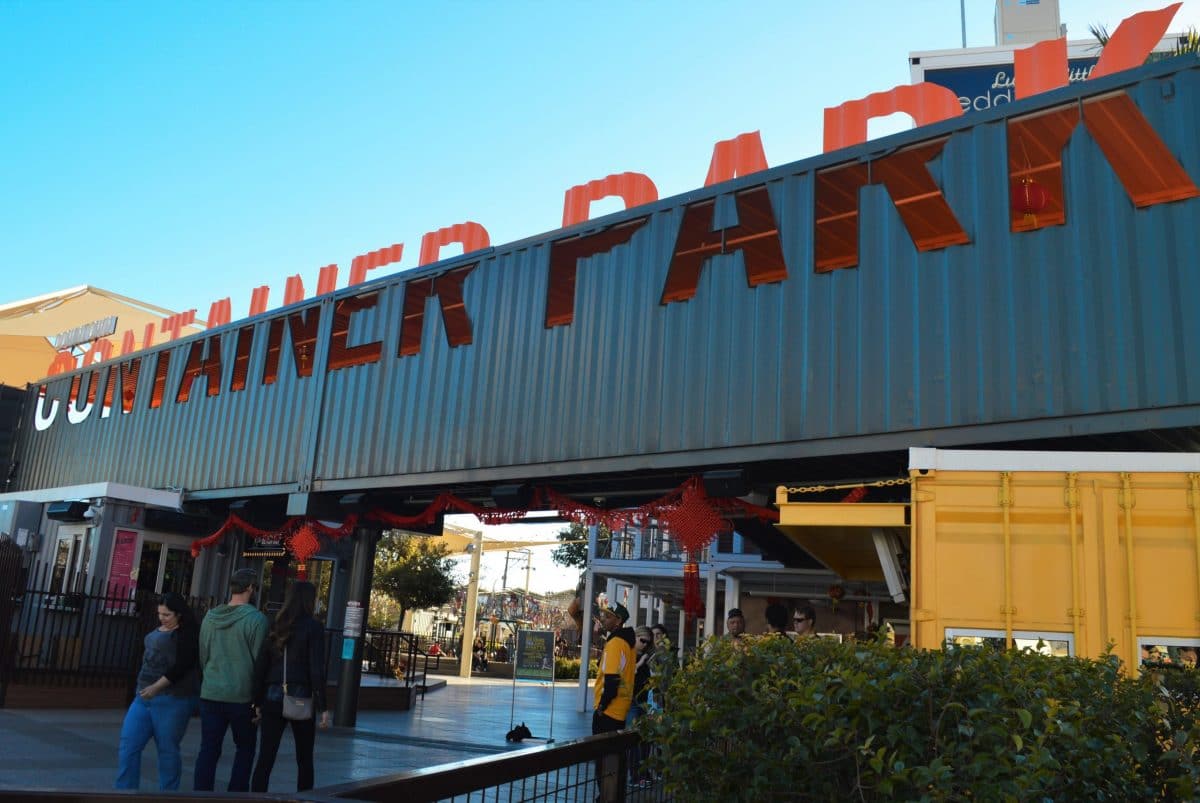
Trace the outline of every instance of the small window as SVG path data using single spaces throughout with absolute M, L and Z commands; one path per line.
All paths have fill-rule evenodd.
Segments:
M 1180 668 L 1195 669 L 1197 664 L 1197 654 L 1200 650 L 1200 639 L 1195 639 L 1172 637 L 1149 637 L 1139 637 L 1140 663 L 1146 666 L 1172 666 Z
M 1019 650 L 1026 649 L 1057 657 L 1065 657 L 1074 655 L 1073 636 L 1067 633 L 1027 631 L 1013 631 L 1013 647 Z M 987 646 L 1002 651 L 1005 647 L 1005 632 L 1001 630 L 947 628 L 945 632 L 945 641 L 948 646 Z

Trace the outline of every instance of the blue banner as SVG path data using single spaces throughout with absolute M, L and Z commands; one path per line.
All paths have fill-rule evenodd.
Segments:
M 948 88 L 956 94 L 965 113 L 985 110 L 1011 101 L 1015 98 L 1014 71 L 1013 63 L 925 70 L 923 80 Z M 1087 80 L 1099 58 L 1069 59 L 1069 79 L 1071 83 Z

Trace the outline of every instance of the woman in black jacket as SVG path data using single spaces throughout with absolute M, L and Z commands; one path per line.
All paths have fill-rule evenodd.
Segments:
M 309 582 L 297 581 L 291 587 L 272 625 L 259 669 L 255 700 L 260 717 L 261 736 L 258 760 L 252 777 L 251 792 L 266 792 L 284 728 L 290 722 L 295 743 L 298 769 L 297 791 L 312 790 L 314 783 L 313 752 L 317 722 L 312 717 L 302 720 L 284 718 L 282 709 L 285 660 L 286 668 L 287 695 L 294 697 L 312 697 L 314 715 L 319 715 L 321 728 L 330 726 L 330 712 L 326 709 L 324 629 L 313 617 L 317 589 Z

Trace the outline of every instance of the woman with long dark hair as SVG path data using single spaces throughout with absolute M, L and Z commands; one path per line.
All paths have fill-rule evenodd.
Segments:
M 315 585 L 305 581 L 293 582 L 271 627 L 256 687 L 256 707 L 261 718 L 259 755 L 251 783 L 251 792 L 266 792 L 285 726 L 291 724 L 298 768 L 297 791 L 312 790 L 314 783 L 313 754 L 318 715 L 321 728 L 330 726 L 331 715 L 326 706 L 324 629 L 313 617 L 316 599 Z M 311 716 L 306 719 L 284 718 L 283 699 L 285 692 L 289 697 L 312 698 Z
M 199 627 L 194 614 L 182 596 L 169 591 L 160 598 L 157 613 L 160 626 L 145 636 L 143 658 L 137 677 L 137 693 L 125 716 L 119 742 L 118 773 L 115 784 L 116 789 L 138 789 L 140 785 L 142 751 L 152 737 L 155 741 L 158 761 L 159 789 L 169 791 L 179 789 L 181 770 L 180 744 L 199 694 Z

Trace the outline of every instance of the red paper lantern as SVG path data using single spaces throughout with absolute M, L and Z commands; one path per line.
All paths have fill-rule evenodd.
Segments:
M 1048 192 L 1043 187 L 1030 177 L 1024 177 L 1012 183 L 1011 192 L 1011 204 L 1013 211 L 1022 214 L 1028 219 L 1032 218 L 1036 223 L 1036 215 L 1044 211 L 1048 204 L 1049 198 Z

